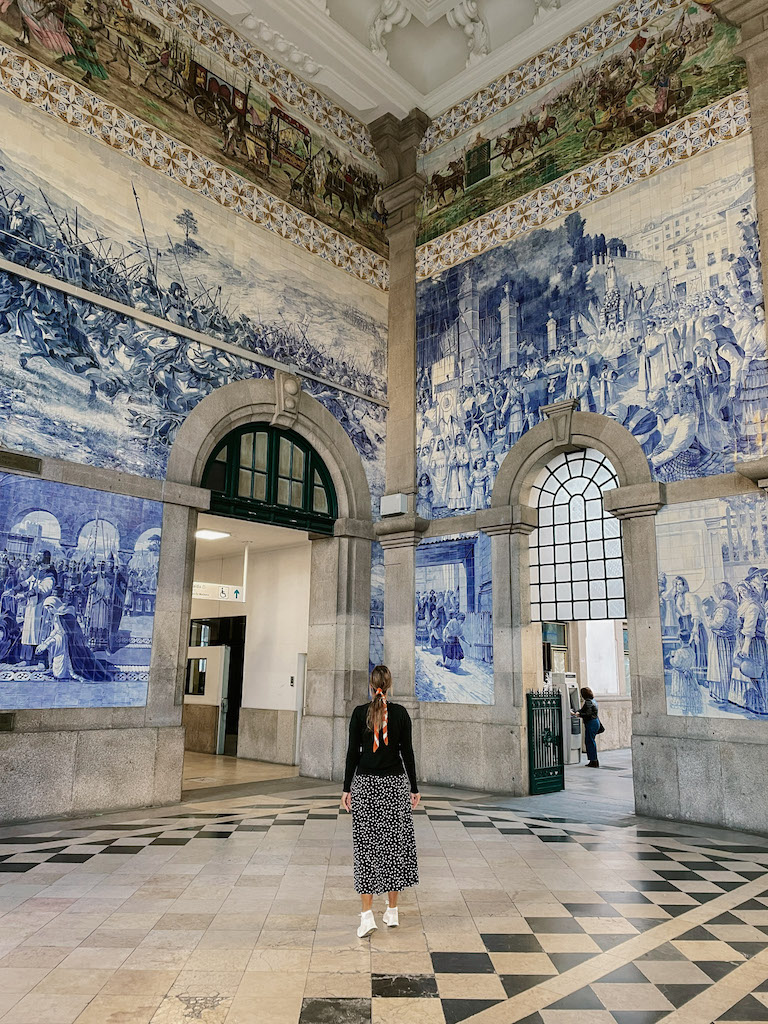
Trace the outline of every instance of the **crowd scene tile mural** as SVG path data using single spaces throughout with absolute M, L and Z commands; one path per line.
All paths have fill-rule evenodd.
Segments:
M 465 704 L 490 704 L 494 702 L 492 603 L 491 542 L 485 534 L 475 532 L 422 540 L 416 550 L 416 583 L 415 688 L 417 700 Z
M 162 323 L 144 321 L 7 271 L 0 273 L 0 442 L 5 446 L 158 477 L 164 475 L 169 447 L 189 411 L 215 389 L 238 379 L 273 376 L 272 360 L 318 378 L 305 380 L 304 388 L 326 406 L 346 429 L 362 458 L 375 494 L 383 488 L 384 405 L 365 397 L 381 398 L 386 388 L 386 297 L 264 234 L 254 248 L 252 228 L 176 187 L 168 188 L 162 203 L 157 202 L 152 171 L 142 169 L 126 180 L 122 158 L 95 142 L 88 142 L 85 163 L 83 141 L 63 127 L 46 122 L 46 147 L 33 144 L 32 133 L 39 130 L 24 108 L 2 109 L 0 156 L 0 255 L 21 267 L 43 272 L 161 319 Z M 61 185 L 61 166 L 68 167 L 66 192 Z M 205 343 L 204 337 L 216 338 L 229 348 Z
M 746 86 L 745 66 L 733 53 L 739 39 L 739 29 L 722 21 L 709 7 L 684 3 L 642 30 L 575 67 L 513 105 L 487 117 L 477 130 L 464 134 L 422 157 L 422 169 L 428 178 L 422 203 L 419 243 L 423 243 L 562 176 L 609 151 L 614 150 Z
M 162 508 L 161 503 L 0 473 L 0 709 L 15 709 L 144 706 L 146 701 L 158 572 Z
M 0 41 L 77 82 L 98 96 L 170 134 L 178 142 L 195 147 L 203 156 L 211 158 L 384 256 L 387 250 L 384 234 L 385 213 L 379 199 L 379 171 L 366 135 L 350 131 L 352 119 L 336 106 L 329 117 L 329 104 L 319 93 L 251 47 L 234 55 L 239 63 L 236 67 L 206 33 L 181 18 L 170 24 L 151 7 L 132 0 L 73 0 L 49 9 L 20 0 L 4 0 L 0 5 Z M 364 140 L 370 152 L 363 157 L 353 144 Z M 307 116 L 311 110 L 324 128 Z M 344 142 L 332 127 L 348 137 Z
M 660 609 L 667 708 L 669 715 L 717 718 L 764 718 L 768 713 L 768 647 L 766 643 L 766 602 L 768 598 L 768 509 L 762 492 L 667 505 L 656 517 Z
M 418 284 L 418 479 L 421 514 L 437 518 L 488 506 L 501 459 L 523 433 L 543 419 L 541 407 L 561 399 L 574 399 L 578 409 L 610 416 L 626 427 L 642 446 L 656 480 L 673 481 L 731 471 L 736 459 L 758 458 L 767 451 L 766 350 L 761 264 L 755 215 L 751 143 L 743 137 L 665 171 L 663 178 L 646 181 L 545 226 Z

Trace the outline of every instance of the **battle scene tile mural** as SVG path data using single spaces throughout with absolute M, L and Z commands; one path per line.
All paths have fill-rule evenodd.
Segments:
M 739 29 L 722 21 L 707 5 L 685 4 L 521 99 L 483 120 L 482 124 L 421 157 L 421 168 L 428 180 L 422 204 L 419 245 L 560 177 L 589 162 L 746 86 L 745 64 L 733 53 L 739 39 Z
M 475 532 L 422 540 L 416 550 L 416 596 L 415 689 L 417 701 L 467 704 L 494 704 L 492 620 L 493 616 L 491 554 L 491 540 L 484 533 Z
M 418 284 L 418 479 L 421 514 L 438 518 L 488 506 L 502 458 L 524 432 L 543 420 L 542 406 L 572 398 L 580 411 L 601 413 L 617 420 L 635 436 L 647 456 L 654 479 L 672 481 L 732 471 L 736 459 L 758 458 L 768 452 L 768 400 L 762 274 L 755 214 L 751 140 L 746 136 L 720 146 L 573 213 Z
M 766 597 L 768 593 L 768 504 L 762 492 L 667 505 L 658 513 L 655 520 L 659 577 L 659 595 L 667 711 L 669 715 L 715 718 L 762 718 L 768 714 L 768 647 L 766 643 Z
M 194 36 L 194 8 L 186 12 L 193 24 L 170 23 L 149 6 L 133 0 L 70 0 L 48 7 L 23 0 L 1 0 L 0 5 L 0 42 L 71 78 L 96 94 L 232 170 L 385 256 L 384 212 L 379 200 L 379 169 L 371 153 L 365 158 L 359 152 L 349 116 L 320 97 L 316 91 L 250 45 L 247 54 L 230 49 L 228 57 L 236 56 L 237 66 L 226 59 L 218 40 L 199 30 Z M 349 145 L 329 129 L 336 125 L 349 136 Z M 306 116 L 311 108 L 325 128 Z
M 11 709 L 145 706 L 146 702 L 159 560 L 162 505 L 158 502 L 0 473 L 0 708 Z

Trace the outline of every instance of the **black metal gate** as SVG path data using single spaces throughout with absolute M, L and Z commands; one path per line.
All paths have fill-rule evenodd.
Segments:
M 559 691 L 527 692 L 527 709 L 530 791 L 531 795 L 555 792 L 564 789 L 564 768 L 561 695 Z

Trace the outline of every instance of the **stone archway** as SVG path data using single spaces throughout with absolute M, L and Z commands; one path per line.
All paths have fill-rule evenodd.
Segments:
M 517 713 L 513 716 L 520 729 L 519 744 L 515 744 L 521 793 L 528 792 L 527 745 L 524 693 L 541 686 L 541 632 L 539 624 L 531 621 L 530 592 L 529 535 L 537 527 L 537 512 L 530 502 L 532 484 L 540 469 L 559 453 L 594 447 L 609 458 L 619 478 L 620 487 L 604 494 L 604 508 L 623 521 L 623 552 L 625 572 L 627 626 L 629 633 L 633 715 L 640 714 L 642 689 L 640 685 L 661 646 L 658 606 L 656 545 L 653 516 L 664 503 L 664 485 L 653 482 L 645 454 L 633 435 L 616 421 L 598 414 L 578 412 L 574 401 L 566 400 L 543 408 L 546 419 L 525 433 L 509 452 L 499 467 L 486 526 L 480 527 L 494 537 L 494 566 L 509 568 L 502 582 L 505 603 L 510 609 L 509 621 L 494 626 L 494 643 L 500 647 L 500 660 L 511 666 L 511 702 Z
M 165 487 L 183 486 L 199 488 L 206 462 L 216 445 L 236 427 L 257 421 L 290 428 L 308 441 L 321 457 L 333 480 L 339 507 L 333 537 L 312 535 L 309 638 L 305 705 L 299 761 L 302 774 L 324 778 L 341 778 L 344 767 L 347 711 L 356 696 L 362 699 L 367 687 L 370 616 L 370 581 L 372 524 L 370 492 L 362 461 L 347 433 L 330 412 L 310 395 L 302 391 L 299 378 L 278 371 L 275 380 L 251 379 L 225 385 L 200 402 L 181 426 L 170 452 Z M 182 705 L 195 551 L 194 535 L 198 511 L 209 507 L 210 492 L 199 489 L 200 503 L 194 508 L 165 503 L 152 663 L 150 671 L 150 702 L 153 682 L 160 686 L 162 678 L 174 680 L 176 705 Z

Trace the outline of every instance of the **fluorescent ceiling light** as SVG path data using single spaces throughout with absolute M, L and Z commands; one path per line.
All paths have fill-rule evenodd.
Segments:
M 203 540 L 217 540 L 227 538 L 231 536 L 231 534 L 227 532 L 223 532 L 209 529 L 198 529 L 195 534 L 195 538 Z

